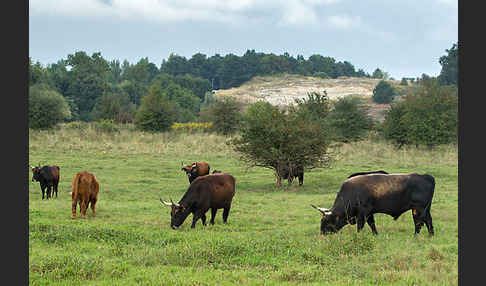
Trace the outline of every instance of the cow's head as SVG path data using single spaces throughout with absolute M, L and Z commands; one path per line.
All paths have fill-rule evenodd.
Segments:
M 325 208 L 321 208 L 314 205 L 310 205 L 322 213 L 321 224 L 321 234 L 324 235 L 337 232 L 340 229 L 346 224 L 346 219 L 335 214 L 333 214 L 331 210 Z
M 198 175 L 197 165 L 196 163 L 192 163 L 194 164 L 184 166 L 180 169 L 185 172 L 188 177 L 191 183 Z
M 41 176 L 43 172 L 43 170 L 39 167 L 41 166 L 30 166 L 31 169 L 33 174 L 32 178 L 32 182 L 39 181 L 40 181 Z
M 171 207 L 171 228 L 173 229 L 177 229 L 185 220 L 189 214 L 190 210 L 182 205 L 175 203 L 174 203 L 171 198 L 170 202 L 167 202 L 163 201 L 160 197 L 160 201 L 165 205 Z

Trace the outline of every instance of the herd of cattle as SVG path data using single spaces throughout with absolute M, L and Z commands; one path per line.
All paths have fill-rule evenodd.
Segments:
M 342 184 L 331 209 L 310 205 L 322 213 L 320 230 L 323 235 L 336 232 L 347 224 L 356 225 L 358 233 L 367 222 L 373 233 L 377 234 L 374 218 L 374 213 L 382 213 L 390 215 L 396 220 L 406 211 L 411 210 L 415 228 L 415 234 L 419 233 L 424 223 L 430 235 L 434 235 L 432 220 L 430 209 L 435 187 L 435 181 L 433 177 L 427 174 L 410 173 L 406 174 L 390 174 L 384 171 L 379 171 L 352 173 Z M 171 198 L 169 202 L 159 200 L 165 205 L 171 207 L 171 228 L 176 229 L 183 223 L 189 214 L 193 213 L 192 229 L 200 218 L 206 226 L 206 212 L 211 208 L 211 216 L 210 223 L 213 224 L 218 209 L 223 209 L 223 223 L 227 222 L 232 200 L 235 193 L 235 179 L 232 175 L 215 170 L 210 175 L 210 165 L 206 162 L 195 162 L 180 169 L 187 174 L 190 185 L 178 203 L 174 203 Z M 81 216 L 85 218 L 88 205 L 92 210 L 92 215 L 95 216 L 95 206 L 99 189 L 99 184 L 94 175 L 87 172 L 78 172 L 72 182 L 72 218 L 76 218 L 76 207 L 79 202 Z M 60 170 L 58 166 L 31 167 L 33 175 L 32 180 L 40 183 L 42 194 L 42 199 L 52 197 L 51 191 L 56 193 L 57 198 Z M 299 178 L 299 185 L 303 184 L 303 170 L 294 176 Z

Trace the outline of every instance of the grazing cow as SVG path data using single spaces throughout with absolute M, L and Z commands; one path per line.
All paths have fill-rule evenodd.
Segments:
M 292 183 L 293 179 L 298 177 L 299 181 L 299 186 L 303 186 L 304 172 L 304 167 L 300 166 L 294 169 L 292 174 L 290 174 L 290 170 L 287 168 L 281 170 L 280 174 L 277 178 L 277 187 L 279 187 L 281 183 L 281 179 L 287 179 L 289 185 Z
M 351 177 L 343 183 L 338 193 L 333 206 L 330 210 L 325 208 L 321 208 L 311 205 L 322 213 L 321 224 L 321 234 L 336 232 L 348 223 L 353 224 L 357 222 L 357 231 L 359 232 L 363 227 L 366 220 L 374 234 L 377 234 L 373 214 L 378 213 L 383 213 L 392 216 L 395 220 L 399 218 L 401 214 L 411 209 L 415 227 L 415 234 L 418 234 L 424 223 L 427 227 L 430 236 L 434 235 L 432 220 L 430 211 L 435 185 L 435 181 L 433 177 L 426 174 L 422 175 L 414 173 L 408 174 L 380 174 L 379 173 Z
M 181 225 L 189 214 L 192 213 L 193 217 L 191 228 L 193 228 L 200 217 L 203 225 L 206 225 L 206 212 L 211 208 L 211 216 L 210 223 L 214 224 L 215 215 L 218 209 L 223 208 L 223 222 L 226 223 L 231 206 L 232 199 L 235 193 L 235 179 L 232 175 L 224 173 L 217 173 L 217 174 L 198 177 L 192 182 L 179 202 L 175 203 L 170 200 L 170 203 L 160 200 L 163 204 L 171 207 L 171 228 L 175 229 Z
M 381 170 L 377 171 L 361 172 L 354 173 L 348 176 L 347 178 L 350 178 L 355 176 L 371 174 L 389 174 L 385 171 Z
M 42 199 L 44 199 L 45 192 L 47 187 L 47 198 L 48 200 L 51 196 L 52 189 L 55 193 L 57 199 L 58 193 L 58 187 L 60 176 L 60 167 L 53 165 L 52 166 L 34 167 L 31 166 L 32 172 L 33 173 L 32 182 L 39 181 L 42 193 Z
M 72 218 L 75 219 L 76 217 L 76 212 L 77 204 L 79 201 L 80 209 L 80 214 L 82 218 L 86 218 L 86 210 L 90 204 L 92 211 L 92 216 L 95 217 L 95 205 L 97 201 L 97 196 L 99 192 L 99 184 L 95 176 L 88 172 L 80 172 L 76 174 L 76 175 L 72 183 Z
M 192 183 L 197 177 L 201 176 L 208 175 L 210 171 L 210 167 L 208 163 L 206 162 L 194 162 L 193 164 L 184 166 L 180 170 L 185 171 L 190 183 Z

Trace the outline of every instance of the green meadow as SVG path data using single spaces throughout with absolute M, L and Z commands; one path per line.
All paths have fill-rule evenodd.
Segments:
M 305 173 L 303 186 L 298 186 L 298 179 L 290 187 L 285 180 L 281 188 L 275 189 L 275 177 L 269 169 L 249 168 L 238 161 L 238 156 L 226 143 L 227 137 L 204 133 L 143 133 L 126 127 L 115 133 L 102 133 L 89 126 L 79 128 L 64 126 L 52 131 L 29 131 L 29 161 L 30 165 L 51 164 L 60 166 L 59 198 L 42 201 L 39 182 L 29 182 L 29 285 L 316 285 L 458 285 L 458 154 L 456 145 L 440 146 L 434 149 L 408 147 L 397 150 L 385 142 L 371 138 L 360 142 L 344 144 L 333 149 L 335 160 L 329 169 L 314 169 Z M 425 226 L 415 238 L 411 212 L 404 213 L 398 220 L 383 214 L 374 215 L 379 235 L 373 236 L 368 225 L 358 234 L 355 225 L 348 225 L 335 235 L 320 236 L 320 213 L 309 204 L 330 208 L 341 184 L 350 173 L 380 169 L 395 173 L 413 172 L 430 174 L 435 177 L 436 187 L 431 210 L 436 236 L 429 237 Z M 222 210 L 218 211 L 214 225 L 203 227 L 201 221 L 191 230 L 192 214 L 178 230 L 170 229 L 170 208 L 162 205 L 159 199 L 179 201 L 189 185 L 188 180 L 181 168 L 181 162 L 187 164 L 195 161 L 208 161 L 211 167 L 233 175 L 236 179 L 236 190 L 227 224 L 222 224 Z M 95 173 L 100 185 L 95 217 L 87 209 L 88 219 L 71 219 L 71 181 L 79 170 Z

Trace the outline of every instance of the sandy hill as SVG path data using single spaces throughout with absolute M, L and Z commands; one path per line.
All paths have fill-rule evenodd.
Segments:
M 383 112 L 389 108 L 389 104 L 376 104 L 371 99 L 372 94 L 375 87 L 380 80 L 369 78 L 342 77 L 335 79 L 324 79 L 307 76 L 284 74 L 286 75 L 274 76 L 254 77 L 253 79 L 236 88 L 215 91 L 215 96 L 231 96 L 242 102 L 247 104 L 259 101 L 265 101 L 278 106 L 286 106 L 294 103 L 296 99 L 307 98 L 307 93 L 313 91 L 322 92 L 325 90 L 330 99 L 334 100 L 340 97 L 349 96 L 353 95 L 362 97 L 366 106 L 369 107 L 369 114 L 379 121 L 383 120 Z M 398 81 L 388 81 L 395 86 L 398 85 Z

